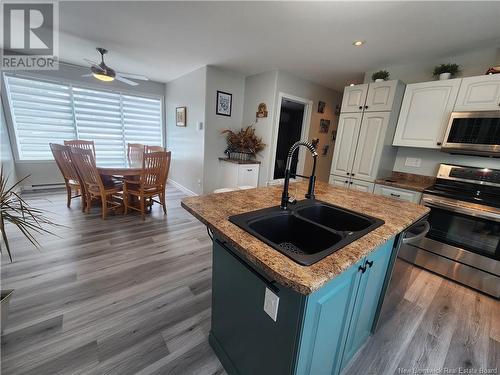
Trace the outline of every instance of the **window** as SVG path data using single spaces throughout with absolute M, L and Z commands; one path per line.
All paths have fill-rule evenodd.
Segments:
M 20 76 L 5 75 L 5 79 L 17 145 L 19 160 L 52 160 L 49 143 L 59 143 L 71 139 L 94 140 L 98 162 L 107 165 L 122 165 L 126 162 L 127 143 L 141 143 L 151 145 L 162 145 L 162 114 L 161 99 L 132 95 L 116 92 L 91 89 L 71 84 L 49 82 Z

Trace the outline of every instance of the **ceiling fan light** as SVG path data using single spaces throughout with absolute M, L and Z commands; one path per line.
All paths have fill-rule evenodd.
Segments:
M 92 73 L 95 78 L 102 81 L 107 82 L 109 82 L 114 81 L 115 77 L 103 74 L 96 73 Z

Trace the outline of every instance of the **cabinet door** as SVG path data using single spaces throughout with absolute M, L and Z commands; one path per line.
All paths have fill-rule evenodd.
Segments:
M 454 107 L 460 85 L 461 79 L 453 79 L 449 80 L 426 82 L 407 85 L 400 113 L 394 138 L 393 145 L 400 146 L 432 148 L 440 148 L 442 143 L 450 115 Z
M 376 184 L 374 189 L 375 194 L 382 195 L 390 198 L 408 201 L 416 203 L 419 203 L 422 195 L 420 192 L 403 189 L 396 188 L 382 185 Z
M 347 188 L 349 187 L 349 177 L 335 176 L 337 175 L 330 175 L 329 181 L 329 185 L 330 184 L 340 187 Z
M 361 85 L 349 86 L 345 87 L 342 101 L 341 112 L 343 113 L 362 112 L 365 104 L 366 97 L 368 90 L 368 84 L 359 84 Z
M 363 264 L 364 259 L 348 269 L 317 291 L 311 294 L 307 298 L 302 329 L 303 334 L 299 346 L 299 354 L 295 374 L 300 375 L 311 375 L 322 374 L 335 375 L 339 373 L 344 349 L 357 291 L 361 277 L 359 267 Z
M 362 118 L 362 113 L 350 113 L 348 114 L 341 114 L 338 125 L 337 134 L 332 161 L 331 174 L 350 176 L 353 162 Z
M 238 187 L 244 186 L 248 186 L 257 187 L 258 183 L 259 165 L 257 164 L 246 164 L 238 166 Z
M 223 361 L 226 368 L 233 366 L 235 370 L 228 373 L 269 375 L 280 374 L 291 374 L 294 364 L 295 355 L 294 348 L 298 340 L 301 312 L 304 297 L 289 289 L 270 282 L 239 257 L 235 250 L 220 243 L 216 240 L 213 247 L 212 288 L 212 310 L 210 340 L 212 347 L 218 348 L 217 353 L 222 352 L 226 355 L 218 355 Z M 264 310 L 265 289 L 269 289 L 279 297 L 277 317 L 275 322 Z
M 392 108 L 394 99 L 398 85 L 398 80 L 390 80 L 392 81 L 387 81 L 370 83 L 369 85 L 366 102 L 364 107 L 365 111 L 371 112 L 376 111 L 390 111 Z
M 353 312 L 349 331 L 342 360 L 342 369 L 344 367 L 365 342 L 371 332 L 379 302 L 393 247 L 394 240 L 391 240 L 367 256 L 364 266 L 366 270 L 362 275 L 356 299 L 356 303 Z
M 360 180 L 352 179 L 349 183 L 349 188 L 355 190 L 365 192 L 373 193 L 374 189 L 374 183 L 364 181 Z
M 500 110 L 500 75 L 489 75 L 463 78 L 462 81 L 454 110 L 457 111 L 470 111 L 493 110 Z
M 219 172 L 220 179 L 218 184 L 218 188 L 236 188 L 238 185 L 238 165 L 230 162 L 223 161 L 219 161 L 219 166 L 220 174 Z
M 378 112 L 376 113 L 365 113 L 362 122 L 352 170 L 352 175 L 354 178 L 372 182 L 376 179 L 379 161 L 381 157 L 382 151 L 384 144 L 386 131 L 388 126 L 390 112 Z

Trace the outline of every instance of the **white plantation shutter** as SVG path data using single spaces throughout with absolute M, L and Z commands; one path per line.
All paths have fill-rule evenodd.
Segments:
M 150 145 L 162 145 L 162 121 L 161 100 L 157 99 L 145 98 L 134 96 L 122 95 L 124 133 L 125 143 L 140 143 Z
M 141 143 L 149 145 L 162 145 L 162 99 L 102 90 L 96 90 L 69 84 L 55 83 L 29 78 L 5 75 L 6 84 L 19 154 L 20 160 L 49 160 L 53 158 L 48 143 L 61 143 L 65 140 L 74 139 L 91 140 L 95 142 L 97 161 L 100 165 L 121 166 L 126 163 L 127 143 Z
M 7 76 L 6 85 L 11 105 L 12 118 L 15 125 L 15 133 L 20 160 L 44 160 L 53 159 L 48 143 L 63 143 L 63 139 L 76 139 L 76 130 L 74 124 L 70 89 L 68 85 L 57 84 Z
M 78 132 L 78 139 L 87 140 L 94 140 L 96 151 L 96 157 L 99 163 L 111 166 L 116 166 L 123 165 L 126 159 L 126 153 L 123 138 L 123 126 L 121 113 L 120 94 L 103 91 L 84 89 L 73 87 L 73 93 L 75 114 L 75 118 Z

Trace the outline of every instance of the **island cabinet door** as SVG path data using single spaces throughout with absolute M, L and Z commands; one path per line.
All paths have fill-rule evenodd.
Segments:
M 216 240 L 213 247 L 212 308 L 212 317 L 209 341 L 228 374 L 251 375 L 262 375 L 293 374 L 304 296 L 290 289 L 269 281 L 241 258 L 236 250 Z M 279 298 L 275 320 L 263 310 L 267 289 Z
M 355 302 L 356 294 L 361 278 L 359 268 L 366 261 L 363 260 L 352 266 L 320 289 L 307 297 L 302 327 L 302 334 L 299 346 L 299 352 L 296 369 L 296 375 L 334 375 L 339 373 L 344 347 Z
M 391 240 L 367 256 L 363 267 L 361 281 L 357 292 L 356 301 L 352 316 L 348 335 L 342 360 L 342 367 L 343 369 L 365 342 L 371 332 L 380 298 L 383 285 L 387 271 L 393 247 L 394 240 Z

